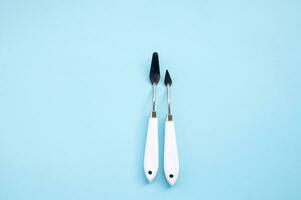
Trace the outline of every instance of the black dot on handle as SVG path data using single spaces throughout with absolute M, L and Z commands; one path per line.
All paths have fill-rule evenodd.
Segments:
M 148 171 L 148 174 L 151 175 L 152 173 L 152 171 Z
M 172 178 L 175 176 L 172 174 L 170 174 L 169 177 Z

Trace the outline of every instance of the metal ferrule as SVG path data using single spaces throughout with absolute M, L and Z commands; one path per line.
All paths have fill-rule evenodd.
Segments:
M 173 116 L 170 114 L 168 114 L 166 120 L 167 121 L 173 121 Z
M 151 114 L 151 118 L 156 118 L 157 116 L 156 112 L 152 111 Z

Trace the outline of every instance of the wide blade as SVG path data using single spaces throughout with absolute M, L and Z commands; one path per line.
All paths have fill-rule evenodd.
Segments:
M 158 84 L 158 83 L 160 79 L 160 75 L 159 62 L 158 53 L 156 52 L 154 52 L 152 56 L 151 67 L 150 71 L 150 75 L 149 75 L 151 83 L 154 84 Z

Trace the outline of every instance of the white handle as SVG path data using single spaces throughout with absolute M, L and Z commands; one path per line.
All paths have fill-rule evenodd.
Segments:
M 147 133 L 145 150 L 144 161 L 144 169 L 145 175 L 148 181 L 151 182 L 155 177 L 157 173 L 158 169 L 159 162 L 158 147 L 158 119 L 155 117 L 151 117 L 149 120 L 148 129 Z
M 170 185 L 174 185 L 176 182 L 178 177 L 179 171 L 179 161 L 177 148 L 175 130 L 174 125 L 174 121 L 166 121 L 165 124 L 165 132 L 164 151 L 164 168 L 165 176 L 167 180 Z

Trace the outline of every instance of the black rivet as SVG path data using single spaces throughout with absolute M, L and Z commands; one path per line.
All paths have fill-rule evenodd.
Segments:
M 152 173 L 152 171 L 148 171 L 148 174 L 151 175 Z
M 170 174 L 169 177 L 172 178 L 174 177 L 173 174 Z

